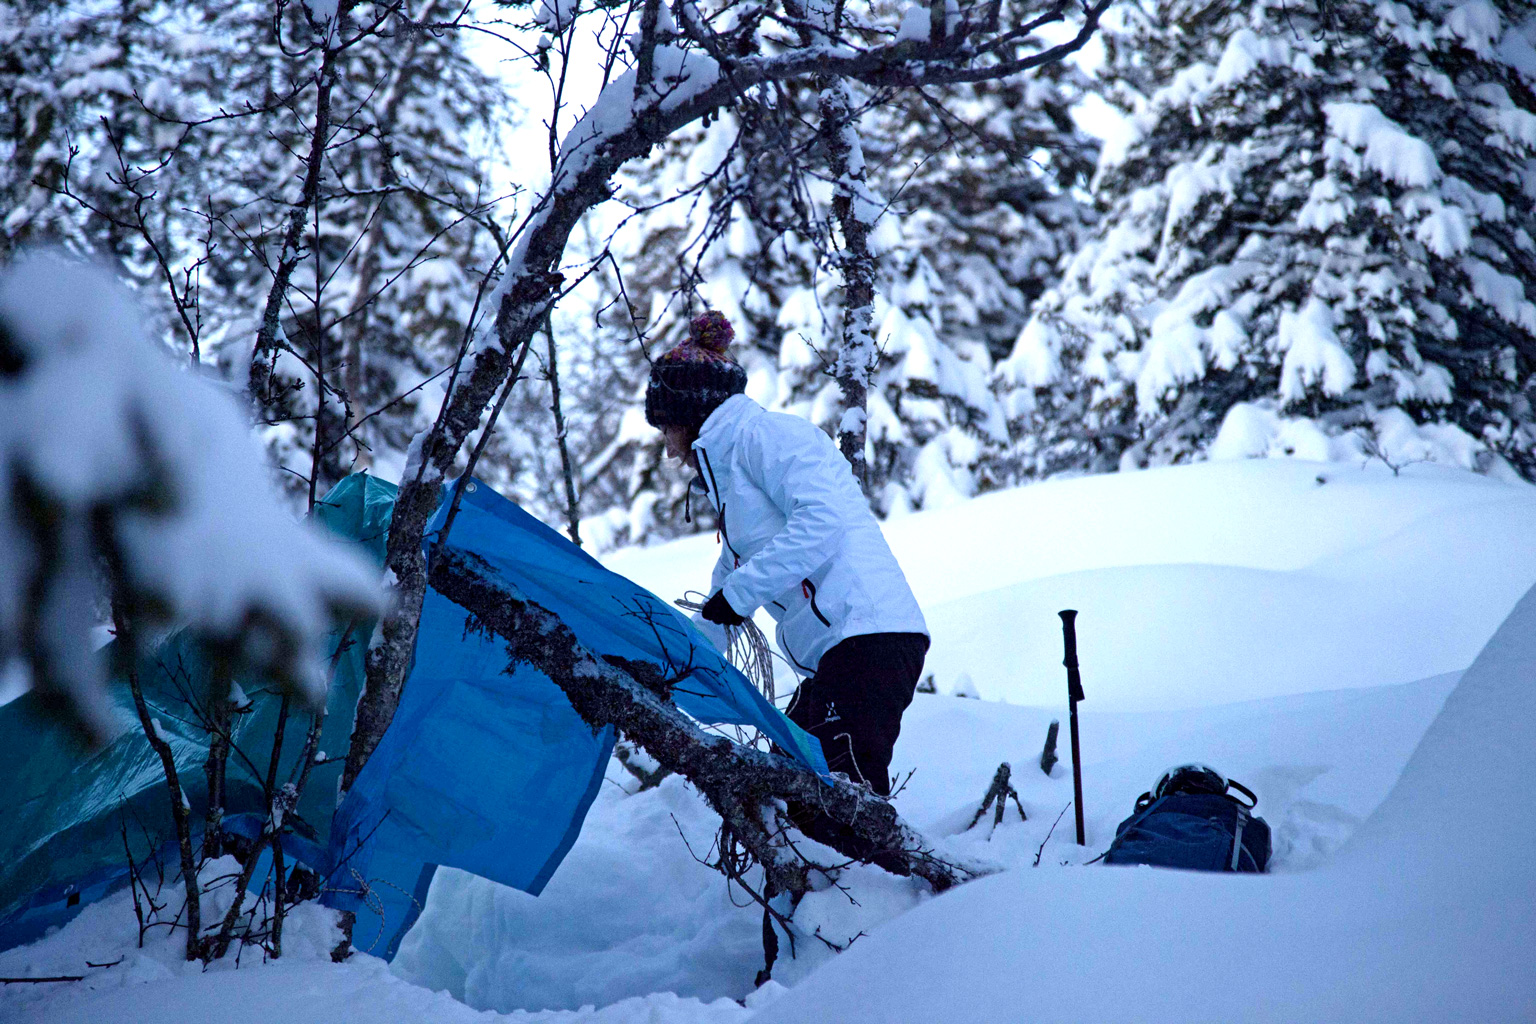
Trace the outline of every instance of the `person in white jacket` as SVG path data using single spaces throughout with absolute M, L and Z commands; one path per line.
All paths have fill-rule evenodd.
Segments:
M 646 419 L 664 432 L 668 453 L 697 471 L 691 492 L 706 498 L 715 510 L 721 544 L 702 618 L 720 626 L 737 625 L 763 607 L 777 623 L 776 642 L 802 681 L 785 713 L 820 741 L 829 767 L 888 796 L 890 759 L 904 710 L 911 703 L 929 641 L 924 617 L 846 461 L 825 432 L 800 417 L 768 412 L 745 395 L 746 372 L 725 353 L 734 333 L 725 316 L 711 310 L 691 322 L 689 338 L 653 363 L 646 399 Z

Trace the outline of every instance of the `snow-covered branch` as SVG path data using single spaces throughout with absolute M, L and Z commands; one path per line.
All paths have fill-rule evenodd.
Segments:
M 396 600 L 369 652 L 366 685 L 343 778 L 344 788 L 356 777 L 392 718 L 412 658 L 418 621 L 427 586 L 422 538 L 440 491 L 469 435 L 478 427 L 510 371 L 511 354 L 524 350 L 567 284 L 561 268 L 569 237 L 582 216 L 611 197 L 613 177 L 626 162 L 642 157 L 676 131 L 738 101 L 759 87 L 794 81 L 852 79 L 886 89 L 998 78 L 1064 58 L 1088 42 L 1110 0 L 1083 7 L 1081 29 L 1073 39 L 1050 48 L 1017 33 L 1018 24 L 1003 25 L 989 38 L 977 38 L 980 25 L 960 24 L 942 46 L 914 46 L 911 40 L 876 34 L 867 44 L 843 36 L 830 4 L 816 9 L 814 28 L 801 34 L 802 45 L 784 49 L 784 40 L 767 38 L 755 20 L 726 48 L 703 16 L 685 16 L 682 28 L 668 22 L 666 38 L 655 27 L 642 42 L 645 76 L 638 67 L 608 80 L 590 109 L 565 133 L 547 190 L 522 225 L 501 284 L 494 336 L 468 354 L 434 427 L 413 441 L 392 521 L 386 561 L 396 580 Z M 1059 5 L 1042 16 L 1047 21 L 1063 17 Z
M 324 638 L 338 616 L 376 615 L 380 603 L 375 574 L 361 557 L 290 517 L 270 490 L 264 458 L 233 395 L 174 364 L 142 336 L 132 299 L 108 274 L 51 254 L 23 258 L 0 277 L 0 660 L 21 656 L 39 687 L 95 741 L 106 739 L 119 727 L 103 694 L 105 667 L 92 651 L 91 630 L 103 621 L 107 600 L 127 614 L 139 638 L 158 625 L 187 624 L 219 651 L 315 702 L 325 691 Z

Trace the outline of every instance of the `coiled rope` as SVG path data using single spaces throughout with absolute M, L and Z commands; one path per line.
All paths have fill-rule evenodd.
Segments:
M 736 667 L 773 703 L 776 698 L 773 668 L 772 653 L 765 635 L 752 619 L 748 618 L 741 625 L 724 627 L 728 642 L 724 655 Z M 674 600 L 674 605 L 691 612 L 701 611 L 706 598 L 695 591 L 688 591 L 685 597 Z

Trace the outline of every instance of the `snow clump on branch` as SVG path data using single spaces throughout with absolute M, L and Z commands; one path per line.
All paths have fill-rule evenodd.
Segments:
M 325 693 L 324 637 L 337 618 L 371 616 L 381 607 L 376 574 L 362 557 L 285 513 L 270 486 L 268 469 L 238 403 L 214 384 L 178 368 L 145 338 L 133 300 L 108 273 L 47 253 L 25 257 L 0 274 L 0 664 L 19 655 L 39 688 L 93 740 L 102 741 L 116 732 L 100 658 L 94 655 L 89 631 L 102 619 L 105 595 L 134 627 L 185 624 L 233 657 L 314 702 Z

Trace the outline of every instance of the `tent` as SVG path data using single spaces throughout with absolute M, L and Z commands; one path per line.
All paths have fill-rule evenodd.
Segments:
M 331 643 L 345 646 L 336 657 L 320 751 L 284 851 L 323 878 L 325 903 L 358 914 L 353 940 L 360 949 L 390 958 L 419 913 L 436 867 L 450 865 L 537 895 L 574 842 L 603 775 L 614 739 L 611 727 L 593 733 L 550 679 L 525 664 L 509 667 L 503 643 L 473 631 L 466 612 L 429 589 L 421 621 L 415 662 L 394 720 L 344 802 L 336 807 L 337 782 L 363 677 L 363 655 L 372 624 L 337 629 Z M 31 941 L 130 880 L 130 867 L 156 856 L 171 866 L 174 830 L 161 766 L 138 726 L 123 677 L 113 684 L 125 730 L 114 742 L 94 754 L 83 753 L 30 693 L 0 708 L 0 775 L 10 783 L 0 798 L 0 950 Z M 816 741 L 793 725 L 668 603 L 615 573 L 482 483 L 470 481 L 449 537 L 449 547 L 477 554 L 509 585 L 557 614 L 591 651 L 691 670 L 673 694 L 677 705 L 702 723 L 754 726 L 810 769 L 826 771 Z M 136 664 L 150 710 L 170 742 L 198 830 L 207 800 L 203 767 L 210 738 L 188 711 L 187 699 L 205 694 L 212 671 L 190 637 L 176 633 Z M 254 837 L 263 819 L 263 786 L 280 699 L 262 680 L 241 678 L 250 709 L 236 716 L 226 790 L 226 828 Z M 317 520 L 382 559 L 396 487 L 363 473 L 341 481 L 316 508 Z M 280 782 L 290 777 L 308 716 L 296 711 L 278 759 Z M 448 491 L 428 531 L 429 544 L 445 519 Z

